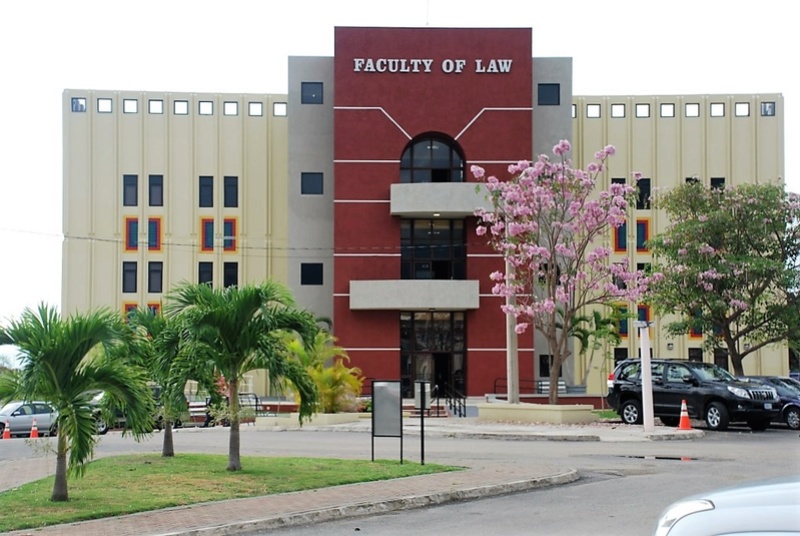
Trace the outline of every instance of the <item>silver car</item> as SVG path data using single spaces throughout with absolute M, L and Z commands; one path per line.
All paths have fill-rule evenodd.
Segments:
M 767 534 L 800 535 L 800 475 L 746 483 L 688 497 L 672 504 L 660 515 L 653 536 L 722 536 L 727 535 L 748 536 L 761 536 Z
M 5 427 L 9 426 L 10 434 L 30 436 L 35 418 L 39 435 L 55 435 L 57 412 L 48 403 L 39 401 L 29 402 L 13 401 L 8 403 L 0 409 L 0 433 L 5 432 Z

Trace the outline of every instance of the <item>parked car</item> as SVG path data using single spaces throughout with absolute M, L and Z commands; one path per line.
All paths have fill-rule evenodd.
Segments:
M 668 506 L 658 519 L 653 536 L 706 536 L 726 534 L 744 536 L 760 536 L 768 534 L 783 535 L 800 535 L 800 476 L 796 476 L 746 483 L 687 497 Z
M 683 399 L 687 404 L 687 411 L 690 418 L 704 420 L 710 430 L 726 430 L 730 422 L 745 422 L 753 430 L 764 431 L 772 421 L 780 416 L 781 402 L 776 390 L 770 386 L 741 381 L 720 367 L 714 364 L 681 360 L 653 359 L 651 365 L 653 396 L 653 413 L 666 425 L 676 427 L 679 423 Z M 643 420 L 641 376 L 641 361 L 636 359 L 620 361 L 609 380 L 611 384 L 607 398 L 610 407 L 616 410 L 625 424 L 641 424 Z
M 29 436 L 35 418 L 38 430 L 40 435 L 55 435 L 57 431 L 57 411 L 46 402 L 40 401 L 29 402 L 13 401 L 8 403 L 0 409 L 0 433 L 4 432 L 7 424 L 11 435 Z
M 120 410 L 115 408 L 114 413 L 115 418 L 112 422 L 108 422 L 101 409 L 104 395 L 104 391 L 98 391 L 92 399 L 91 403 L 94 408 L 93 412 L 95 417 L 97 433 L 103 435 L 113 428 L 124 428 L 127 423 L 127 416 Z M 161 388 L 156 385 L 150 385 L 153 396 L 155 405 L 155 411 L 152 424 L 154 429 L 161 430 L 164 426 L 163 407 L 159 402 L 160 400 Z M 182 423 L 180 417 L 173 423 L 173 427 L 181 427 Z M 188 417 L 188 412 L 185 412 L 185 418 Z
M 783 406 L 779 415 L 779 418 L 775 421 L 785 423 L 791 430 L 800 430 L 800 381 L 790 378 L 774 376 L 751 376 L 743 378 L 746 381 L 763 384 L 775 388 Z

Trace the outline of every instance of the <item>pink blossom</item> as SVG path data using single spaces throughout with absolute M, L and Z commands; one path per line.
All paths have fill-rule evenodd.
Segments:
M 528 326 L 528 323 L 517 323 L 514 328 L 516 334 L 521 334 L 525 332 Z
M 470 169 L 472 173 L 475 178 L 480 179 L 484 177 L 485 171 L 482 167 L 476 165 L 472 165 Z

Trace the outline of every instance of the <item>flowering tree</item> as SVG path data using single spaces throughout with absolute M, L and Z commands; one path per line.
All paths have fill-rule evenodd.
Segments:
M 672 335 L 681 335 L 691 331 L 704 333 L 706 348 L 726 348 L 736 375 L 743 375 L 742 358 L 769 344 L 799 337 L 800 331 L 800 195 L 785 192 L 784 186 L 772 184 L 743 185 L 730 188 L 709 188 L 697 183 L 690 183 L 666 192 L 657 192 L 653 199 L 653 207 L 665 210 L 672 223 L 668 229 L 650 242 L 656 267 L 666 275 L 651 288 L 655 311 L 679 313 L 682 317 L 666 326 Z
M 504 182 L 492 176 L 485 179 L 494 210 L 478 210 L 477 235 L 487 236 L 495 250 L 503 254 L 507 269 L 491 273 L 494 294 L 514 298 L 501 307 L 505 313 L 516 317 L 516 334 L 524 333 L 531 323 L 545 337 L 552 357 L 549 372 L 549 403 L 558 403 L 558 378 L 561 365 L 572 355 L 569 344 L 579 312 L 588 306 L 637 301 L 645 293 L 651 278 L 639 271 L 631 271 L 626 262 L 612 262 L 610 248 L 605 245 L 611 230 L 625 224 L 628 206 L 636 200 L 636 188 L 625 184 L 612 184 L 608 191 L 597 191 L 596 184 L 597 176 L 603 172 L 607 158 L 616 152 L 612 145 L 595 154 L 596 160 L 586 170 L 574 169 L 566 156 L 570 149 L 569 141 L 563 140 L 553 148 L 556 162 L 541 154 L 536 162 L 521 161 L 507 168 L 512 177 Z M 473 165 L 471 171 L 478 180 L 484 180 L 484 170 Z

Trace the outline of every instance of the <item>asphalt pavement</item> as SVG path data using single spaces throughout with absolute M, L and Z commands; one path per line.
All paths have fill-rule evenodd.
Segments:
M 524 491 L 540 487 L 564 484 L 578 479 L 577 471 L 571 468 L 536 464 L 509 465 L 471 458 L 464 463 L 461 471 L 411 477 L 243 499 L 224 501 L 224 508 L 217 502 L 191 505 L 116 517 L 7 533 L 13 535 L 137 535 L 224 535 L 375 514 Z M 642 426 L 629 426 L 610 421 L 583 425 L 560 425 L 517 423 L 486 423 L 474 418 L 426 418 L 422 424 L 418 418 L 404 418 L 402 435 L 419 437 L 423 426 L 425 437 L 444 437 L 525 441 L 565 441 L 644 442 L 667 440 L 686 440 L 703 437 L 704 431 L 695 429 L 686 431 L 659 425 L 647 433 Z M 49 475 L 55 470 L 52 456 L 0 462 L 0 492 Z M 371 420 L 362 419 L 356 422 L 326 426 L 303 426 L 306 431 L 328 430 L 370 434 Z M 297 428 L 258 423 L 240 428 L 243 434 L 269 434 Z M 180 432 L 203 434 L 208 430 L 188 428 Z

